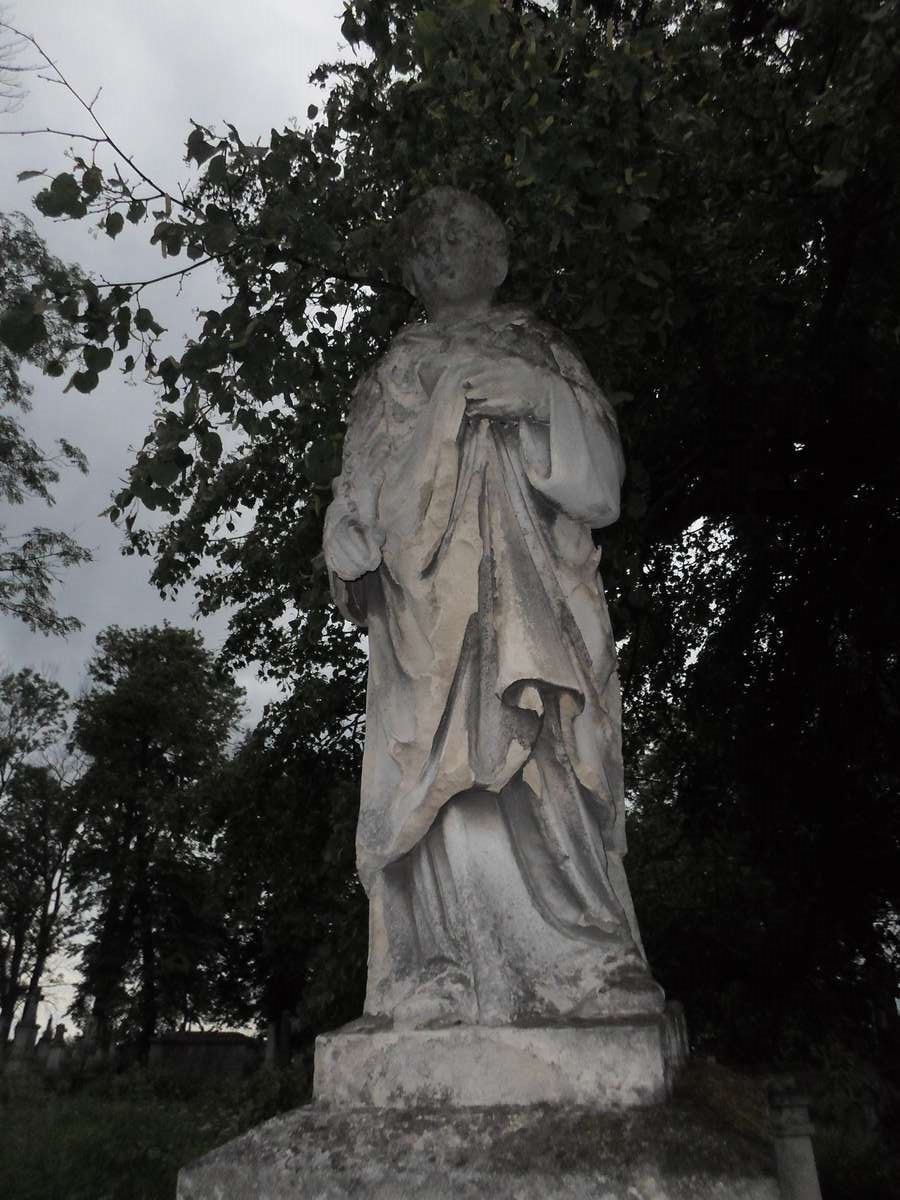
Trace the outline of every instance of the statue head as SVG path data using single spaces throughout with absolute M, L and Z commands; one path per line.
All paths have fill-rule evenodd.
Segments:
M 402 225 L 404 246 L 401 256 L 404 286 L 421 300 L 431 317 L 454 314 L 485 307 L 506 276 L 508 265 L 508 243 L 504 224 L 488 205 L 473 194 L 447 186 L 439 186 L 430 190 L 414 202 L 403 216 Z

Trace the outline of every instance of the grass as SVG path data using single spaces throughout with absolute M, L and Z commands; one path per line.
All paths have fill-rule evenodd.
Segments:
M 261 1071 L 249 1079 L 183 1080 L 136 1070 L 120 1076 L 98 1078 L 79 1087 L 48 1090 L 37 1080 L 21 1077 L 0 1079 L 0 1196 L 7 1200 L 174 1200 L 178 1168 L 251 1126 L 308 1100 L 308 1070 L 273 1073 Z

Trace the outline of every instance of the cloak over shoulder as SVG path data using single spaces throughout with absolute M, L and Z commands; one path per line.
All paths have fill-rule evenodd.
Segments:
M 624 465 L 612 410 L 579 357 L 559 334 L 520 309 L 497 308 L 474 320 L 408 326 L 358 386 L 348 422 L 343 465 L 326 519 L 325 558 L 347 522 L 384 533 L 380 566 L 352 582 L 331 574 L 335 600 L 349 619 L 369 627 L 370 662 L 358 845 L 360 875 L 368 888 L 375 874 L 417 845 L 449 799 L 474 787 L 499 793 L 518 773 L 539 796 L 545 784 L 533 753 L 549 697 L 560 718 L 566 755 L 606 851 L 624 852 L 620 711 L 615 649 L 590 530 L 615 521 Z M 464 395 L 450 386 L 448 365 L 485 353 L 520 356 L 540 370 L 548 385 L 549 420 L 502 420 L 467 415 Z

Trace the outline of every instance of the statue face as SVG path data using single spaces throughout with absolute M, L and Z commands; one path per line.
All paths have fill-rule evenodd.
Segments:
M 445 306 L 459 307 L 489 300 L 505 274 L 506 263 L 496 263 L 496 251 L 486 249 L 487 238 L 484 223 L 477 210 L 464 203 L 457 203 L 446 209 L 438 209 L 413 233 L 411 250 L 404 259 L 404 280 L 432 314 Z

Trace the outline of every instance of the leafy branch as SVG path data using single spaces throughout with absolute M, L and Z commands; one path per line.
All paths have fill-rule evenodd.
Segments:
M 98 116 L 95 110 L 100 94 L 99 89 L 91 101 L 86 100 L 71 83 L 33 35 L 28 34 L 0 19 L 0 29 L 4 29 L 23 41 L 32 45 L 51 72 L 52 76 L 40 76 L 45 80 L 62 86 L 86 113 L 99 131 L 100 136 L 95 138 L 89 135 L 73 134 L 62 135 L 84 138 L 95 142 L 95 146 L 105 144 L 143 181 L 161 197 L 171 197 L 171 193 L 164 189 L 142 170 L 113 137 Z M 196 207 L 184 199 L 175 198 L 175 202 L 188 211 L 197 211 Z M 4 131 L 26 136 L 31 132 L 56 132 L 51 130 L 33 131 Z

